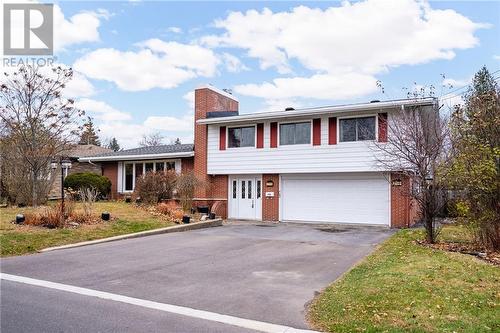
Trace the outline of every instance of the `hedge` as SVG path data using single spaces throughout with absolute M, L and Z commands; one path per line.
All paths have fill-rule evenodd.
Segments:
M 111 189 L 111 181 L 107 177 L 98 175 L 98 174 L 88 172 L 78 173 L 71 174 L 66 177 L 64 181 L 64 188 L 70 188 L 74 190 L 79 190 L 85 188 L 94 187 L 99 191 L 101 195 L 105 196 L 110 193 Z

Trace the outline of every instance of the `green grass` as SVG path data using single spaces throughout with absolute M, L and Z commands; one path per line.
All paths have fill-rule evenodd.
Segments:
M 34 252 L 47 247 L 69 244 L 83 241 L 92 240 L 114 236 L 159 228 L 172 225 L 173 223 L 155 216 L 144 210 L 138 208 L 133 205 L 122 202 L 97 202 L 95 205 L 95 212 L 99 214 L 104 211 L 109 211 L 114 219 L 110 222 L 105 222 L 94 225 L 81 225 L 76 228 L 50 229 L 39 227 L 16 225 L 11 223 L 17 213 L 30 211 L 33 208 L 0 208 L 0 250 L 1 256 L 8 256 L 25 254 Z
M 415 244 L 414 240 L 423 238 L 423 230 L 402 230 L 381 245 L 375 252 L 329 287 L 314 300 L 309 310 L 309 319 L 314 328 L 334 332 L 500 332 L 500 268 L 487 263 L 468 255 L 435 250 Z M 469 237 L 466 229 L 459 226 L 448 226 L 442 229 L 441 239 L 466 242 Z

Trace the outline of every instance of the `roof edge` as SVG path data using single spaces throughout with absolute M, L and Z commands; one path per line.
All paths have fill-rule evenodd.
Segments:
M 417 99 L 411 99 L 384 101 L 372 103 L 363 103 L 321 107 L 315 108 L 299 109 L 287 111 L 282 110 L 278 111 L 252 113 L 235 116 L 214 118 L 199 119 L 196 123 L 201 124 L 213 124 L 246 121 L 266 120 L 270 119 L 279 118 L 298 117 L 303 116 L 334 113 L 341 112 L 369 111 L 376 110 L 394 108 L 407 106 L 436 105 L 437 99 L 433 97 Z
M 83 157 L 78 159 L 79 162 L 96 162 L 115 161 L 138 160 L 148 160 L 162 158 L 175 158 L 190 157 L 194 156 L 194 150 L 189 152 L 164 153 L 158 154 L 146 154 L 128 155 L 106 156 L 93 156 Z

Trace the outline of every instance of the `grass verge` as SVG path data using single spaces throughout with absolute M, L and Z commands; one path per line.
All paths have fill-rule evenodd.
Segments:
M 491 265 L 469 255 L 436 250 L 416 244 L 414 240 L 423 238 L 423 230 L 402 230 L 381 245 L 375 252 L 329 287 L 313 301 L 309 309 L 309 319 L 314 328 L 332 332 L 500 332 L 500 268 Z M 448 240 L 457 240 L 469 237 L 462 226 L 446 226 L 442 231 L 441 238 Z
M 44 248 L 103 238 L 154 229 L 174 225 L 173 223 L 152 214 L 133 205 L 122 202 L 97 202 L 94 209 L 97 214 L 103 211 L 109 211 L 114 218 L 113 221 L 90 225 L 81 225 L 75 228 L 51 229 L 40 227 L 17 225 L 11 223 L 17 213 L 27 212 L 32 208 L 0 208 L 0 250 L 1 256 L 5 256 L 20 255 L 35 252 Z

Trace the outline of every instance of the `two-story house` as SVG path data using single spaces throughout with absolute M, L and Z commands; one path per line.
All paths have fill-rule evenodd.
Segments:
M 196 89 L 195 96 L 194 146 L 181 145 L 176 150 L 171 146 L 163 146 L 164 154 L 150 154 L 140 149 L 86 158 L 83 160 L 104 162 L 104 173 L 113 181 L 115 196 L 132 191 L 134 179 L 149 170 L 154 170 L 155 161 L 162 163 L 174 162 L 177 170 L 187 171 L 191 170 L 208 185 L 197 190 L 195 201 L 199 204 L 209 204 L 218 215 L 229 218 L 271 221 L 281 221 L 360 224 L 399 227 L 409 226 L 416 218 L 417 207 L 411 202 L 411 181 L 405 176 L 386 170 L 379 162 L 377 145 L 387 141 L 388 125 L 392 113 L 402 108 L 418 106 L 432 111 L 437 101 L 432 98 L 416 100 L 401 100 L 301 109 L 288 109 L 274 112 L 238 114 L 238 100 L 232 95 L 209 85 Z

